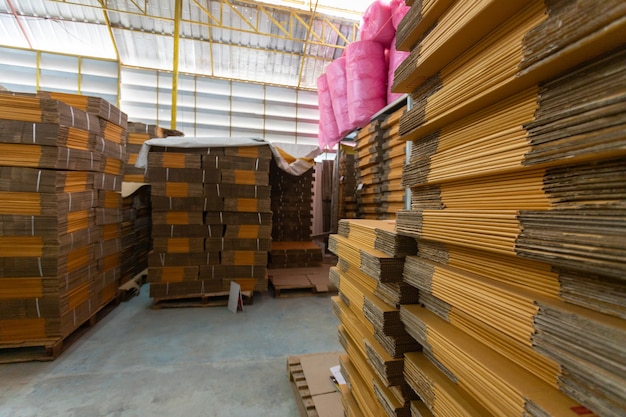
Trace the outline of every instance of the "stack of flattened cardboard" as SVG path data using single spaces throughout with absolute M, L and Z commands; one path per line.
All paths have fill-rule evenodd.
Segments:
M 151 297 L 158 299 L 173 297 L 195 297 L 229 290 L 231 281 L 239 282 L 243 291 L 267 290 L 267 255 L 270 248 L 272 226 L 270 204 L 269 172 L 271 152 L 267 145 L 255 146 L 168 148 L 153 146 L 148 156 L 148 174 L 151 184 L 153 250 L 149 258 L 148 278 Z
M 380 186 L 380 175 L 383 151 L 382 147 L 383 143 L 383 132 L 380 125 L 380 120 L 375 120 L 360 130 L 355 138 L 356 142 L 357 162 L 356 161 L 357 200 L 358 214 L 359 218 L 376 219 L 380 210 L 377 192 Z
M 129 182 L 146 183 L 145 168 L 138 168 L 134 166 L 137 161 L 137 157 L 143 143 L 148 140 L 154 138 L 162 138 L 170 136 L 184 136 L 184 133 L 179 131 L 160 127 L 156 125 L 146 124 L 138 122 L 132 122 L 128 121 L 127 161 L 124 167 L 124 181 Z
M 356 187 L 356 154 L 352 148 L 346 145 L 340 144 L 341 149 L 339 165 L 340 191 L 340 195 L 338 204 L 339 208 L 339 219 L 345 219 L 356 218 L 357 214 Z
M 390 114 L 382 120 L 381 125 L 383 140 L 382 148 L 383 156 L 379 172 L 380 184 L 377 193 L 380 197 L 380 211 L 378 219 L 395 219 L 395 213 L 405 208 L 405 188 L 402 184 L 402 173 L 406 157 L 406 142 L 399 136 L 399 126 L 400 118 L 407 108 L 404 106 Z
M 271 268 L 296 268 L 319 267 L 323 260 L 321 249 L 319 246 L 311 241 L 272 241 L 268 267 Z
M 420 350 L 419 344 L 407 334 L 401 321 L 399 309 L 395 303 L 388 303 L 388 297 L 378 297 L 379 288 L 387 282 L 399 281 L 405 254 L 415 254 L 417 248 L 413 239 L 398 236 L 393 231 L 393 223 L 388 221 L 364 220 L 342 220 L 339 225 L 340 235 L 330 235 L 330 249 L 339 256 L 338 266 L 330 269 L 330 280 L 339 288 L 339 296 L 332 298 L 334 312 L 340 318 L 339 338 L 347 353 L 342 359 L 342 367 L 350 386 L 350 396 L 343 400 L 350 408 L 350 398 L 355 399 L 352 408 L 358 408 L 363 415 L 410 416 L 410 402 L 419 399 L 406 383 L 403 375 L 404 365 L 403 353 Z M 399 291 L 395 298 L 410 302 L 417 302 L 416 292 L 410 290 L 403 294 L 403 289 L 410 289 L 408 285 L 393 287 L 386 292 Z M 394 243 L 377 244 L 383 240 Z M 376 267 L 371 267 L 374 258 Z
M 273 221 L 272 239 L 277 242 L 292 241 L 310 241 L 312 218 L 313 176 L 314 172 L 313 167 L 301 175 L 292 175 L 279 168 L 273 160 L 270 167 L 270 178 Z
M 0 297 L 3 305 L 1 343 L 5 346 L 40 343 L 44 347 L 52 340 L 65 338 L 97 312 L 116 295 L 118 282 L 107 293 L 98 286 L 102 276 L 97 258 L 107 231 L 97 225 L 98 216 L 96 212 L 99 203 L 105 208 L 117 202 L 108 195 L 99 195 L 97 180 L 106 151 L 99 116 L 54 99 L 35 95 L 3 93 L 0 97 L 0 105 L 4 107 L 0 122 L 0 192 L 2 196 L 0 206 Z
M 270 168 L 271 202 L 273 216 L 272 247 L 269 256 L 269 268 L 288 268 L 315 267 L 320 265 L 323 259 L 321 248 L 313 243 L 311 239 L 313 190 L 314 169 L 312 168 L 300 175 L 292 175 L 279 168 L 273 159 Z
M 405 106 L 392 113 L 382 116 L 363 128 L 357 135 L 356 139 L 357 163 L 357 201 L 359 209 L 358 214 L 360 218 L 381 220 L 390 219 L 395 219 L 396 212 L 405 208 L 405 187 L 402 182 L 403 168 L 406 157 L 406 141 L 399 136 L 400 117 L 405 113 Z
M 413 105 L 400 119 L 401 138 L 413 141 L 411 158 L 403 172 L 403 185 L 411 188 L 411 209 L 397 213 L 397 233 L 418 239 L 419 253 L 405 262 L 404 281 L 419 289 L 420 306 L 401 306 L 401 317 L 410 334 L 424 346 L 424 353 L 409 356 L 412 366 L 405 368 L 405 377 L 435 415 L 448 415 L 447 406 L 464 415 L 578 415 L 585 413 L 617 417 L 626 406 L 623 371 L 626 364 L 623 288 L 626 249 L 621 238 L 626 232 L 624 204 L 626 168 L 626 143 L 623 138 L 626 103 L 626 8 L 620 1 L 520 2 L 475 1 L 441 1 L 415 4 L 398 29 L 398 49 L 411 50 L 411 55 L 397 70 L 394 91 L 411 93 Z M 455 383 L 454 387 L 436 376 L 435 368 Z
M 95 146 L 96 151 L 100 153 L 100 163 L 95 176 L 94 187 L 97 192 L 97 197 L 95 207 L 95 215 L 96 225 L 102 230 L 102 240 L 95 246 L 96 272 L 94 288 L 97 299 L 98 305 L 106 304 L 117 295 L 121 279 L 122 229 L 123 212 L 121 191 L 124 166 L 126 162 L 127 122 L 127 115 L 119 109 L 102 98 L 54 92 L 38 92 L 40 96 L 57 100 L 80 109 L 97 118 L 99 131 Z
M 146 184 L 140 187 L 133 192 L 123 197 L 122 249 L 121 274 L 121 280 L 120 284 L 124 284 L 143 272 L 148 266 L 148 255 L 152 248 L 151 235 L 152 222 L 151 217 L 150 192 L 150 186 Z

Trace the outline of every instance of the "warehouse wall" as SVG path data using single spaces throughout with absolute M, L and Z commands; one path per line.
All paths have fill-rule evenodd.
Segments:
M 182 74 L 179 78 L 177 104 L 177 128 L 189 136 L 222 137 L 261 137 L 272 141 L 303 144 L 317 144 L 318 122 L 319 118 L 317 92 L 260 84 L 246 83 L 201 76 Z M 0 84 L 13 91 L 34 93 L 38 90 L 57 91 L 97 96 L 119 105 L 132 121 L 171 126 L 172 76 L 170 72 L 136 68 L 120 67 L 116 61 L 94 59 L 36 51 L 0 47 Z

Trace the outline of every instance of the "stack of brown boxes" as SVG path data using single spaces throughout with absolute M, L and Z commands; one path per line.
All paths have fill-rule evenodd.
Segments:
M 162 138 L 170 136 L 185 136 L 182 132 L 175 130 L 162 128 L 156 125 L 149 125 L 138 122 L 128 122 L 127 162 L 124 169 L 124 182 L 131 182 L 145 183 L 145 169 L 134 167 L 137 161 L 137 157 L 144 142 L 153 138 Z
M 123 252 L 121 284 L 125 283 L 142 273 L 148 267 L 148 255 L 152 248 L 151 235 L 150 185 L 142 186 L 123 198 L 124 221 L 122 231 L 122 248 Z M 153 138 L 161 138 L 169 136 L 185 136 L 182 132 L 161 127 L 137 122 L 128 122 L 127 148 L 127 158 L 124 168 L 123 181 L 127 183 L 146 183 L 146 169 L 135 167 L 138 155 L 144 142 Z
M 380 120 L 375 120 L 366 126 L 358 132 L 356 137 L 357 165 L 356 175 L 357 187 L 356 192 L 358 212 L 358 217 L 366 219 L 377 219 L 380 209 L 379 204 L 380 197 L 377 193 L 380 186 L 380 175 L 382 159 L 383 132 L 380 125 Z
M 321 265 L 322 259 L 322 253 L 320 247 L 314 244 L 311 239 L 312 216 L 313 178 L 314 172 L 313 168 L 298 176 L 292 175 L 279 168 L 277 164 L 272 161 L 270 170 L 271 200 L 273 216 L 272 243 L 269 262 L 269 268 L 313 267 Z
M 103 211 L 117 204 L 117 199 L 109 200 L 106 194 L 98 195 L 101 183 L 109 184 L 103 176 L 108 152 L 124 156 L 122 136 L 116 146 L 109 146 L 102 135 L 102 119 L 87 105 L 81 109 L 51 98 L 49 93 L 40 95 L 1 93 L 0 101 L 0 191 L 2 195 L 0 209 L 0 298 L 3 302 L 1 342 L 3 348 L 14 344 L 47 347 L 66 337 L 115 297 L 118 283 L 106 287 L 102 284 L 115 273 L 109 260 L 97 262 L 97 255 L 103 252 L 105 228 L 98 226 L 97 206 L 101 203 Z M 122 120 L 124 115 L 102 100 L 98 105 L 109 109 Z
M 400 138 L 399 129 L 400 117 L 405 111 L 405 105 L 402 108 L 390 114 L 383 119 L 381 123 L 381 127 L 383 131 L 382 160 L 378 174 L 380 183 L 376 190 L 380 197 L 380 206 L 377 219 L 395 219 L 396 212 L 405 208 L 405 189 L 402 183 L 402 172 L 406 157 L 406 142 Z
M 356 154 L 353 149 L 343 146 L 340 156 L 339 167 L 340 195 L 338 203 L 339 209 L 339 219 L 343 219 L 356 218 L 358 209 L 356 197 Z
M 150 194 L 150 186 L 146 184 L 137 189 L 135 192 L 123 198 L 122 248 L 121 273 L 121 284 L 125 283 L 142 273 L 148 266 L 148 256 L 152 247 L 151 236 L 151 230 L 152 224 L 151 217 Z
M 193 148 L 152 147 L 148 160 L 148 174 L 152 187 L 153 233 L 153 250 L 149 258 L 148 280 L 151 284 L 150 294 L 156 301 L 171 298 L 189 298 L 228 291 L 232 280 L 239 283 L 244 291 L 267 290 L 267 254 L 270 248 L 272 221 L 270 202 L 269 171 L 271 151 L 267 145 L 257 146 Z
M 100 155 L 100 163 L 95 175 L 94 188 L 97 192 L 97 198 L 95 206 L 95 221 L 102 234 L 102 238 L 95 247 L 96 270 L 94 291 L 99 304 L 105 304 L 117 295 L 121 279 L 122 227 L 122 201 L 121 192 L 124 163 L 126 163 L 127 115 L 102 98 L 52 92 L 40 92 L 39 96 L 58 100 L 96 116 L 99 127 L 99 133 L 96 143 L 96 150 Z
M 624 210 L 626 151 L 624 138 L 626 90 L 626 26 L 624 3 L 617 0 L 550 2 L 536 1 L 451 2 L 448 7 L 427 7 L 416 1 L 398 28 L 398 49 L 412 51 L 396 73 L 396 89 L 411 94 L 412 107 L 400 119 L 401 138 L 412 141 L 412 151 L 403 175 L 403 184 L 411 189 L 411 209 L 397 212 L 397 233 L 418 239 L 419 253 L 406 258 L 404 280 L 419 289 L 420 305 L 401 305 L 400 313 L 407 330 L 423 347 L 423 352 L 405 355 L 405 378 L 434 415 L 578 416 L 583 415 L 620 416 L 626 408 L 624 385 L 626 328 L 624 296 L 626 216 Z
M 406 155 L 406 142 L 400 138 L 399 131 L 400 118 L 405 111 L 405 106 L 390 114 L 385 114 L 364 127 L 357 135 L 356 140 L 357 162 L 356 175 L 358 184 L 356 194 L 358 205 L 358 217 L 368 219 L 395 219 L 396 212 L 405 208 L 405 189 L 402 183 L 402 169 L 405 163 Z
M 339 225 L 339 234 L 330 236 L 329 247 L 339 258 L 338 265 L 330 269 L 330 279 L 339 290 L 339 296 L 333 297 L 333 309 L 340 320 L 339 339 L 347 354 L 340 357 L 341 368 L 350 388 L 343 392 L 346 415 L 397 416 L 410 416 L 410 402 L 418 398 L 404 380 L 404 353 L 420 349 L 419 344 L 409 336 L 400 320 L 399 302 L 417 302 L 417 291 L 401 282 L 405 256 L 416 253 L 417 245 L 413 239 L 399 236 L 395 233 L 393 224 L 385 221 L 367 220 L 340 220 Z

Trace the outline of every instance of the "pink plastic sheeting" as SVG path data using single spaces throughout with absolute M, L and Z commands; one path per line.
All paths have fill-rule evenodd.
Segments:
M 406 51 L 400 51 L 396 50 L 395 45 L 395 36 L 388 54 L 389 56 L 388 82 L 387 95 L 387 102 L 388 104 L 394 101 L 404 94 L 400 93 L 394 93 L 390 90 L 393 85 L 395 71 L 404 60 L 409 56 L 410 52 Z
M 340 137 L 332 105 L 332 101 L 326 74 L 322 74 L 317 80 L 317 85 L 319 109 L 319 119 L 318 142 L 319 148 L 323 150 L 327 147 L 332 148 L 333 144 L 339 143 Z
M 327 80 L 330 92 L 334 114 L 340 137 L 344 136 L 355 128 L 356 126 L 350 123 L 348 111 L 347 85 L 346 68 L 346 57 L 340 57 L 328 65 L 326 69 Z
M 390 0 L 376 0 L 365 10 L 360 27 L 360 39 L 366 41 L 375 41 L 382 44 L 384 47 L 388 48 L 395 34 L 395 29 L 392 23 L 392 12 Z
M 399 24 L 404 17 L 410 9 L 410 7 L 406 5 L 404 0 L 392 0 L 390 8 L 391 8 L 392 24 L 395 32 Z M 393 41 L 395 44 L 395 39 Z
M 387 102 L 387 80 L 388 76 L 385 55 L 385 49 L 382 44 L 372 41 L 357 41 L 347 45 L 346 52 L 347 94 L 349 119 L 352 124 L 358 127 L 363 127 L 369 123 L 371 116 L 383 108 Z

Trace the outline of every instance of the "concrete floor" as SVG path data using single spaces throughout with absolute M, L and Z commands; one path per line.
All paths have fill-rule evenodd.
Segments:
M 269 293 L 255 294 L 254 303 L 235 315 L 225 307 L 167 309 L 151 310 L 148 286 L 144 286 L 139 296 L 121 304 L 54 361 L 0 365 L 0 417 L 56 416 L 96 417 L 100 416 L 235 417 L 297 417 L 298 413 L 286 369 L 286 356 L 342 350 L 337 338 L 338 321 L 332 312 L 330 295 L 322 295 L 274 299 Z

